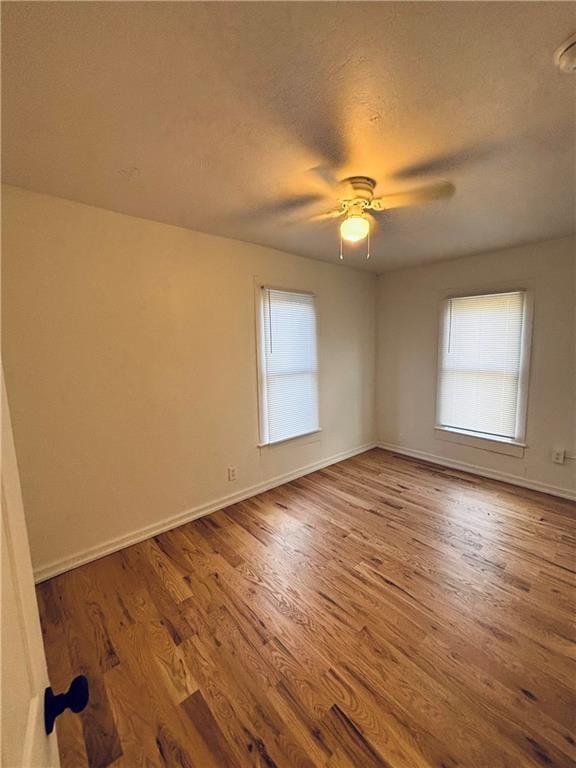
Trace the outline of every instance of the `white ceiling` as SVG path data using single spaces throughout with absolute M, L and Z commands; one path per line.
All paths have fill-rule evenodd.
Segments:
M 457 185 L 454 199 L 385 213 L 367 265 L 356 250 L 347 262 L 378 271 L 569 234 L 575 227 L 575 78 L 554 69 L 553 50 L 576 29 L 576 4 L 561 2 L 269 2 L 248 3 L 128 2 L 3 2 L 3 175 L 6 182 L 113 210 L 337 262 L 337 223 L 304 221 L 303 215 L 332 208 L 330 196 L 300 209 L 282 201 L 332 192 L 312 168 L 333 168 L 339 177 L 362 173 L 378 179 L 377 193 L 392 192 L 445 178 Z

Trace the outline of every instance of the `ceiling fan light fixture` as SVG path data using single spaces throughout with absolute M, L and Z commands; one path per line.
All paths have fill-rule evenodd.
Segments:
M 344 219 L 340 226 L 340 232 L 343 239 L 349 242 L 358 242 L 368 237 L 370 226 L 369 220 L 365 216 L 357 214 L 353 214 Z

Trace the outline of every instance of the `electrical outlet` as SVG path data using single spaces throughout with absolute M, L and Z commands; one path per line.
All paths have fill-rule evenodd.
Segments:
M 562 448 L 554 448 L 552 451 L 552 461 L 557 464 L 564 464 L 566 456 L 566 451 Z
M 228 466 L 227 473 L 228 481 L 235 481 L 237 478 L 237 467 L 233 466 Z

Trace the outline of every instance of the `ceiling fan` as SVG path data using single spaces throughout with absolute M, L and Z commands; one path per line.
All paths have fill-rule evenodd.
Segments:
M 452 197 L 456 191 L 454 185 L 446 181 L 430 184 L 407 191 L 383 195 L 378 197 L 373 196 L 377 181 L 367 176 L 352 176 L 339 183 L 346 191 L 337 201 L 336 209 L 314 216 L 309 220 L 321 220 L 343 217 L 340 227 L 340 258 L 343 259 L 342 240 L 353 243 L 368 239 L 367 258 L 370 258 L 369 242 L 371 233 L 375 230 L 377 222 L 373 214 L 379 214 L 388 210 L 415 205 Z

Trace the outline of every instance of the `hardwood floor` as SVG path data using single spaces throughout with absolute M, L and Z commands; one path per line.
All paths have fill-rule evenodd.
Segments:
M 576 765 L 573 627 L 576 504 L 394 455 L 375 449 L 48 581 L 37 588 L 52 684 L 63 690 L 80 671 L 90 678 L 92 704 L 81 717 L 66 712 L 57 723 L 63 768 L 160 766 L 298 768 L 427 768 L 520 768 Z

